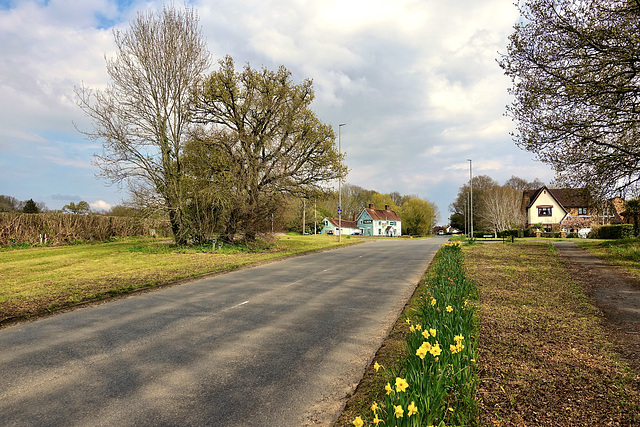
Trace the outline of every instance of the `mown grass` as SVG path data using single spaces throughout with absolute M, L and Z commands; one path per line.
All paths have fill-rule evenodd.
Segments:
M 6 250 L 0 252 L 0 322 L 49 312 L 82 302 L 94 301 L 140 289 L 156 287 L 207 274 L 232 270 L 250 264 L 340 245 L 335 237 L 319 235 L 315 236 L 284 236 L 275 241 L 260 245 L 249 246 L 245 245 L 227 246 L 214 251 L 211 245 L 191 247 L 178 247 L 168 241 L 160 241 L 150 238 L 131 238 L 107 243 Z M 358 239 L 343 239 L 342 245 L 357 243 Z
M 578 246 L 599 257 L 615 265 L 623 267 L 636 277 L 640 277 L 640 239 L 634 239 L 608 240 L 598 240 L 584 239 L 576 240 Z
M 599 425 L 640 425 L 640 382 L 638 376 L 619 360 L 612 344 L 607 338 L 596 309 L 585 296 L 579 285 L 573 282 L 564 269 L 552 247 L 544 243 L 518 243 L 474 245 L 463 248 L 468 276 L 477 284 L 480 303 L 480 329 L 478 342 L 480 375 L 480 406 L 479 425 L 556 426 Z

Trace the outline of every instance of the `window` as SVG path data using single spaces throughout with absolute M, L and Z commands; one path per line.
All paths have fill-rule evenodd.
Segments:
M 583 208 L 578 208 L 578 215 L 587 215 L 587 208 L 581 207 Z
M 538 216 L 541 217 L 548 217 L 552 216 L 552 207 L 550 206 L 542 206 L 538 207 Z

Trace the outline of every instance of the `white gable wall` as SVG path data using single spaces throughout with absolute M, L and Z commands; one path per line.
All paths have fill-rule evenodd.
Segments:
M 560 206 L 547 190 L 543 190 L 533 202 L 527 212 L 527 220 L 529 224 L 559 224 L 566 214 L 565 210 Z M 547 208 L 551 207 L 551 216 L 540 216 L 539 214 L 540 208 Z

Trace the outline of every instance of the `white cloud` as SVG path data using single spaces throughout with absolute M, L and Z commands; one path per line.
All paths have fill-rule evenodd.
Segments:
M 91 209 L 95 211 L 107 211 L 111 209 L 112 205 L 102 200 L 98 200 L 94 202 L 89 204 Z
M 501 182 L 513 174 L 529 179 L 548 179 L 550 171 L 514 146 L 508 133 L 512 125 L 503 115 L 509 83 L 495 61 L 499 51 L 504 52 L 511 27 L 518 17 L 516 7 L 502 0 L 461 0 L 453 3 L 436 0 L 342 0 L 213 0 L 194 3 L 214 59 L 230 53 L 240 67 L 245 64 L 273 69 L 282 64 L 292 71 L 295 82 L 311 77 L 317 94 L 313 107 L 321 120 L 330 124 L 346 123 L 342 143 L 351 171 L 348 182 L 380 191 L 415 193 L 437 203 L 444 215 L 459 186 L 466 182 L 469 157 L 480 174 L 485 171 Z M 96 199 L 105 206 L 118 203 L 121 195 L 94 178 L 90 155 L 101 148 L 83 140 L 71 122 L 84 129 L 91 125 L 74 104 L 73 88 L 83 82 L 91 88 L 102 88 L 108 83 L 103 56 L 115 53 L 111 27 L 125 28 L 138 11 L 160 9 L 162 1 L 65 0 L 17 1 L 13 7 L 0 10 L 0 44 L 4 49 L 0 61 L 0 167 L 4 172 L 0 189 L 22 200 L 38 195 L 60 204 L 50 194 L 76 194 L 84 199 Z

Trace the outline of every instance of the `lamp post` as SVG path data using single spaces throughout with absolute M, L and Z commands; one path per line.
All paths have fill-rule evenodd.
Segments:
M 340 175 L 339 180 L 339 203 L 338 207 L 339 223 L 339 242 L 341 242 L 341 236 L 342 232 L 341 223 L 342 212 L 341 191 L 341 182 L 342 178 Z M 347 125 L 343 123 L 339 125 L 339 154 L 341 154 L 341 127 Z
M 469 170 L 470 198 L 470 234 L 472 240 L 474 236 L 473 233 L 473 197 L 472 176 L 472 160 L 470 159 L 466 159 L 469 163 Z

